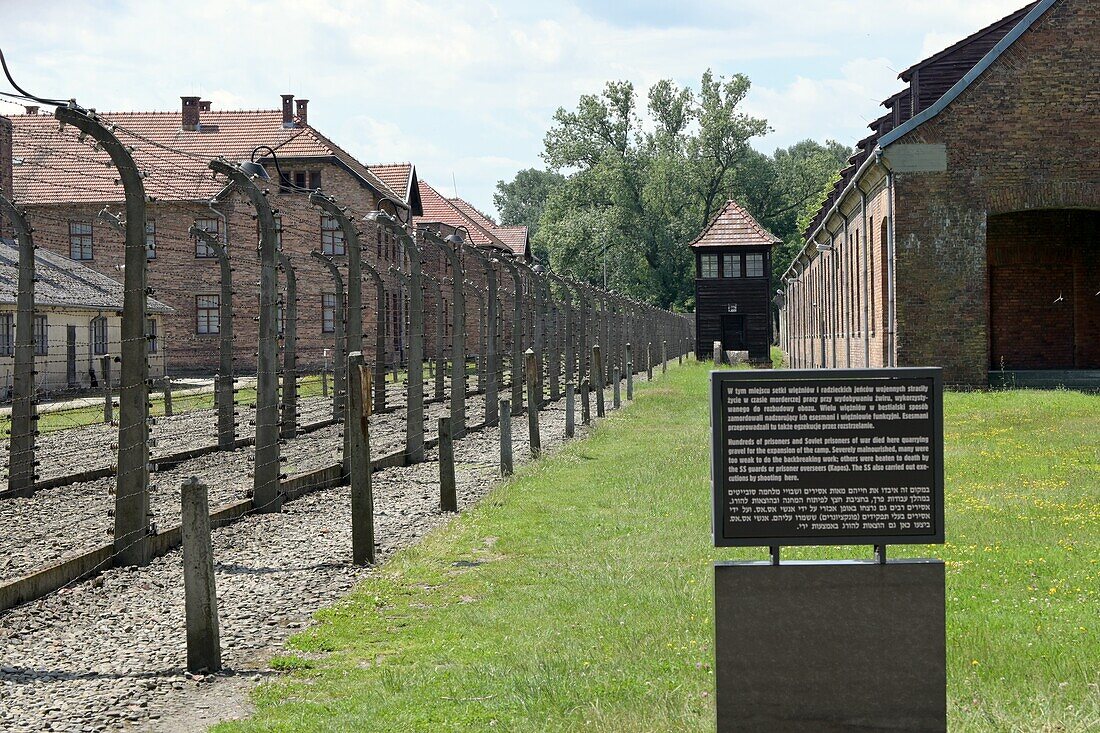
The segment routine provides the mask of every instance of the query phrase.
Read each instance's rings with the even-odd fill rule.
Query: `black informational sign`
[[[715,546],[943,543],[943,468],[942,373],[938,367],[861,370],[712,371],[712,479],[714,510],[713,527]]]

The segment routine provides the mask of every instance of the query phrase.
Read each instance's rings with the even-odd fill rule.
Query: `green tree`
[[[831,140],[823,144],[809,139],[776,151],[771,156],[754,151],[743,160],[732,195],[770,231],[782,240],[773,253],[773,278],[777,281],[802,246],[803,231],[829,193],[841,170],[853,152],[851,148]]]
[[[574,111],[559,109],[545,138],[544,159],[553,171],[573,171],[547,202],[537,239],[549,249],[553,266],[596,281],[605,278],[610,286],[665,307],[683,307],[691,297],[692,261],[685,245],[717,209],[736,172],[739,162],[750,150],[748,140],[767,131],[766,122],[743,114],[738,109],[750,85],[745,76],[716,77],[708,71],[704,75],[698,92],[663,79],[648,90],[647,125],[640,118],[634,86],[628,82],[609,82],[600,95],[583,95]]]
[[[494,202],[503,225],[526,225],[532,238],[536,233],[542,213],[551,192],[565,181],[565,177],[558,172],[530,168],[519,171],[511,182],[497,181]]]
[[[686,243],[698,235],[728,198],[735,198],[785,243],[776,260],[784,269],[791,256],[787,249],[800,239],[799,220],[815,211],[831,181],[852,151],[830,140],[824,145],[808,140],[769,155],[752,150],[749,141],[768,132],[767,121],[744,114],[740,107],[751,85],[744,75],[718,76],[705,72],[697,91],[663,79],[649,88],[644,109],[639,111],[636,92],[629,82],[609,82],[599,95],[583,95],[574,110],[558,109],[545,139],[543,157],[551,170],[569,175],[551,191],[543,210],[535,245],[549,252],[552,267],[596,283],[606,281],[609,286],[664,307],[684,308],[693,303],[693,259]]]

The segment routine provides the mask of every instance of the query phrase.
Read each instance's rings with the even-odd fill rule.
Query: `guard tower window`
[[[764,273],[764,255],[761,253],[748,253],[745,259],[746,270],[745,277],[762,277]]]
[[[742,276],[741,265],[741,254],[722,254],[722,275],[726,278],[738,278]]]
[[[700,271],[700,277],[705,278],[718,278],[718,259],[717,255],[702,255],[700,259],[701,264]]]

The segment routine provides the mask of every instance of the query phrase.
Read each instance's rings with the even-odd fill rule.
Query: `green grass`
[[[473,509],[396,556],[346,599],[317,614],[318,624],[290,640],[295,656],[278,658],[279,668],[296,670],[256,689],[257,713],[248,721],[219,725],[217,731],[371,730],[376,731],[713,731],[712,561],[766,555],[764,550],[720,551],[711,547],[706,364],[691,364],[639,389],[637,403],[601,424],[592,437],[522,470]],[[1100,608],[1100,473],[1096,436],[1100,434],[1100,397],[1070,392],[1004,392],[947,395],[947,544],[941,547],[892,547],[893,556],[939,555],[947,561],[949,710],[951,731],[1087,731],[1100,726],[1098,615]],[[870,548],[794,548],[783,552],[790,558],[870,556]]]

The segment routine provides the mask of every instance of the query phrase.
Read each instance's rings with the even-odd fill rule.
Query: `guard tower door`
[[[722,317],[722,337],[723,349],[726,351],[748,351],[745,335],[745,318],[743,314],[724,314]]]

